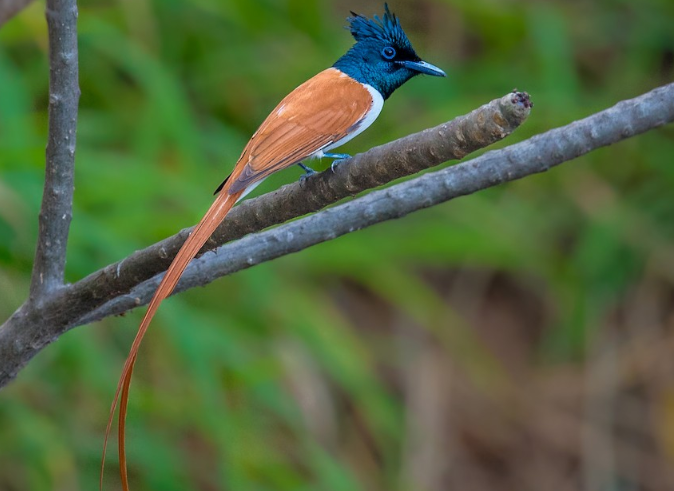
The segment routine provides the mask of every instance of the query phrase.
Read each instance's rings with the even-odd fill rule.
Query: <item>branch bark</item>
[[[459,159],[506,137],[524,122],[530,113],[530,104],[527,93],[514,92],[443,124],[380,146],[340,163],[334,172],[323,172],[304,181],[287,185],[276,191],[252,200],[246,201],[235,207],[204,247],[203,252],[244,236],[316,211],[364,191],[416,173],[450,160]],[[81,281],[87,284],[101,304],[166,270],[191,231],[189,227],[175,235],[88,276]]]
[[[325,172],[300,183],[288,185],[275,192],[242,203],[233,210],[204,249],[211,249],[223,243],[314,211],[373,186],[384,184],[395,178],[402,177],[451,159],[461,158],[473,151],[484,147],[509,135],[526,119],[530,110],[528,96],[523,93],[511,93],[452,121],[366,152],[340,164],[334,172]],[[27,301],[0,328],[0,388],[16,376],[18,372],[34,355],[69,329],[78,325],[103,305],[131,292],[135,287],[165,270],[188,235],[188,228],[178,234],[136,253],[121,261],[108,266],[71,285],[50,291],[38,302]]]
[[[13,17],[30,4],[34,0],[0,0],[0,27]]]
[[[275,228],[254,234],[220,248],[217,254],[206,254],[194,261],[178,286],[178,291],[207,283],[216,278],[389,219],[400,217],[417,210],[492,186],[539,172],[596,149],[674,121],[674,84],[670,84],[577,122],[548,132],[502,150],[493,151],[471,161],[431,173]],[[304,186],[288,185],[278,191],[241,204],[216,234],[214,240],[218,242],[270,226],[277,214],[285,217],[289,209],[298,216],[322,202],[324,192],[337,199],[383,182],[369,174],[361,175],[362,166],[368,166],[376,176],[396,174],[391,168],[414,171],[420,161],[434,166],[452,153],[459,158],[472,149],[470,127],[493,142],[514,129],[507,120],[523,121],[528,112],[523,101],[510,95],[489,104],[498,108],[490,112],[483,107],[446,125],[371,150],[338,167],[336,173],[326,172],[308,180]],[[55,291],[39,306],[23,305],[0,329],[0,386],[6,384],[33,355],[68,329],[109,315],[118,314],[148,301],[159,279],[151,271],[168,263],[188,232],[184,231],[178,235],[137,253],[122,262],[111,265],[70,286]],[[491,113],[492,120],[480,119]],[[497,109],[504,104],[508,110]]]
[[[674,121],[674,82],[631,100],[623,101],[604,111],[505,148],[489,152],[477,158],[390,187],[269,230],[248,235],[239,240],[225,244],[213,254],[205,254],[193,261],[185,272],[174,293],[210,283],[216,279],[341,236],[355,231],[491,187],[545,171],[564,162],[574,159],[598,148],[612,144]],[[149,302],[162,276],[158,275],[138,285],[129,294],[118,297],[78,320],[75,324],[85,324],[112,315],[117,315]],[[374,149],[377,153],[385,149],[387,145]],[[393,142],[397,145],[409,137]],[[389,155],[384,153],[381,158],[386,159]]]
[[[39,233],[32,275],[29,302],[39,302],[50,292],[63,286],[68,236],[71,219],[74,187],[74,166],[78,104],[80,93],[78,77],[77,17],[78,13],[76,0],[47,0],[46,13],[49,35],[50,80],[49,97],[49,128],[46,152],[46,171],[43,198],[39,219]]]

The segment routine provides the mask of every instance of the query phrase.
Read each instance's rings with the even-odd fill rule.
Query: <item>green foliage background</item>
[[[164,302],[143,348],[133,387],[129,420],[130,473],[134,490],[293,490],[672,489],[674,448],[674,128],[670,126],[599,151],[549,172],[430,209],[254,268]],[[344,20],[350,9],[369,15],[383,11],[378,1],[87,0],[80,2],[80,104],[75,205],[67,269],[70,282],[196,222],[212,200],[211,193],[231,169],[247,139],[278,100],[298,84],[335,61],[351,44]],[[395,0],[391,2],[421,56],[449,72],[446,80],[419,76],[396,93],[372,128],[343,148],[352,154],[462,114],[517,87],[530,92],[536,105],[529,121],[501,146],[570,122],[674,79],[674,3],[668,0],[534,1]],[[143,309],[70,332],[40,354],[0,396],[0,490],[95,490],[105,422],[117,379]],[[37,2],[0,29],[0,318],[7,318],[27,296],[43,180],[48,91],[47,35],[42,2]],[[258,194],[299,178],[300,170],[290,169],[265,182]],[[118,489],[114,451],[110,455],[105,489]]]

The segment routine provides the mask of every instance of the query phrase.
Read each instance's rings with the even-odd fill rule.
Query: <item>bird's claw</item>
[[[302,169],[304,170],[304,174],[301,175],[299,180],[300,186],[310,177],[317,173],[318,172],[314,170],[309,167],[302,164],[299,164]]]
[[[333,173],[334,173],[337,165],[345,160],[346,160],[352,157],[348,154],[337,154],[327,153],[322,156],[335,159],[331,164],[330,168]]]
[[[316,171],[309,167],[301,163],[297,164],[304,170],[304,175],[303,173],[300,177],[300,185],[308,178],[313,175],[317,173]]]

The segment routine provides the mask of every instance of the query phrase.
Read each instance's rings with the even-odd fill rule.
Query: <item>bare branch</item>
[[[492,151],[472,160],[443,169],[382,190],[371,192],[365,196],[266,231],[249,235],[220,247],[214,254],[206,254],[193,261],[185,272],[174,293],[180,292],[193,287],[206,285],[216,279],[273,259],[296,252],[355,231],[497,185],[546,171],[555,166],[583,155],[598,148],[612,144],[674,121],[674,83],[657,89],[635,99],[621,102],[609,109],[563,127],[552,130],[501,150]],[[128,294],[117,298],[76,322],[83,325],[111,315],[120,314],[149,301],[161,279],[159,275],[141,284]]]
[[[528,95],[518,92],[496,99],[466,115],[458,117],[446,123],[377,147],[341,163],[336,168],[336,172],[324,172],[304,181],[287,185],[274,192],[242,203],[234,208],[206,245],[204,251],[211,250],[224,243],[310,213],[367,190],[413,174],[453,159],[459,159],[472,152],[485,147],[508,136],[528,117],[530,110]],[[177,234],[90,275],[82,281],[88,284],[101,304],[121,293],[126,293],[141,282],[166,270],[192,229],[186,229]]]
[[[0,0],[0,27],[13,17],[30,4],[34,0]]]
[[[437,164],[450,159],[458,158],[501,139],[516,129],[528,117],[530,104],[525,93],[513,93],[494,101],[466,115],[439,126],[371,150],[341,164],[335,173],[325,172],[308,180],[301,186],[297,183],[286,186],[277,191],[243,203],[235,208],[207,247],[213,248],[225,241],[232,240],[318,209],[365,189]],[[38,303],[26,302],[0,329],[0,387],[7,383],[38,351],[107,302],[128,293],[139,284],[165,270],[189,233],[187,229],[174,236],[133,254],[119,263],[112,264],[74,284],[53,291]]]
[[[74,165],[78,103],[80,94],[78,82],[77,11],[76,0],[47,0],[46,15],[49,33],[50,80],[49,113],[49,132],[46,153],[46,167],[44,193],[39,220],[39,235],[31,281],[30,298],[31,302],[39,302],[44,295],[63,285],[68,235],[71,220],[74,185]]]
[[[488,187],[536,173],[600,147],[617,142],[674,120],[674,84],[670,84],[577,122],[548,132],[502,150],[490,152],[474,160],[422,176],[276,228],[251,235],[221,248],[217,254],[207,254],[194,261],[179,285],[178,290],[207,283],[215,278],[310,246],[385,220],[400,217],[417,210]],[[133,278],[141,278],[157,265],[156,255],[165,255],[167,263],[174,252],[167,249],[185,238],[186,230],[179,235],[133,255],[124,262],[109,266],[72,285],[53,292],[39,306],[25,304],[0,329],[0,386],[4,385],[40,350],[68,329],[84,323],[122,312],[148,301],[156,286],[158,277],[133,286]],[[327,172],[309,180],[301,191],[297,185],[289,185],[276,192],[242,204],[218,234],[218,241],[231,229],[230,235],[242,234],[271,225],[268,215],[284,212],[283,205],[287,203],[296,211],[305,209],[322,198],[315,193],[335,191],[338,182],[348,194],[360,191],[363,186],[355,177],[363,165],[371,166],[379,176],[392,166],[406,167],[406,162],[416,161],[415,155],[422,155],[426,161],[445,158],[436,153],[450,135],[457,138],[461,149],[470,135],[456,132],[443,133],[435,129],[372,150],[353,159],[355,165],[346,164],[334,174]],[[490,127],[492,122],[475,120],[476,126]],[[366,174],[367,185],[381,184]],[[245,218],[252,220],[252,227],[238,222]]]

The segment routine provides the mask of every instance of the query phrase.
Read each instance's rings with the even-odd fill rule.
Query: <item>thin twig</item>
[[[674,84],[670,84],[628,101],[624,101],[607,110],[561,128],[553,130],[502,150],[490,152],[474,160],[438,171],[386,189],[373,192],[361,198],[270,230],[247,236],[237,242],[227,244],[215,254],[207,254],[194,261],[179,285],[178,290],[209,282],[218,277],[310,246],[385,220],[397,218],[416,210],[538,172],[596,149],[674,121]],[[118,290],[113,301],[104,301],[110,294],[101,278],[115,276],[118,263],[56,292],[39,306],[24,305],[0,329],[0,386],[5,385],[34,355],[68,329],[87,322],[123,312],[147,301],[156,287],[158,277],[144,282],[131,292]],[[275,193],[241,205],[241,215],[258,213],[271,203],[279,203],[294,191],[286,187]],[[400,156],[372,149],[382,166]],[[305,189],[304,199],[311,199],[310,180]],[[331,178],[325,173],[314,180]],[[433,141],[442,140],[445,136],[437,135]],[[139,271],[142,276],[142,263],[138,263]]]
[[[0,27],[13,17],[30,4],[34,0],[0,0]]]
[[[49,131],[46,152],[46,167],[44,193],[39,220],[39,235],[31,281],[30,298],[32,302],[38,302],[49,292],[63,286],[69,228],[72,216],[72,206],[74,187],[74,165],[78,103],[80,94],[78,79],[77,18],[78,13],[76,0],[47,0],[46,13],[49,35],[50,80],[49,97]]]

